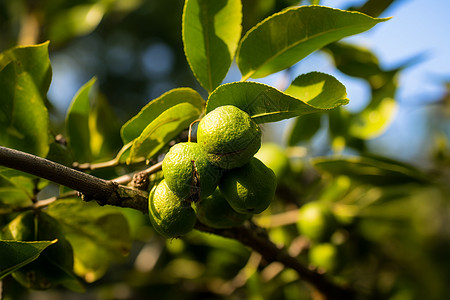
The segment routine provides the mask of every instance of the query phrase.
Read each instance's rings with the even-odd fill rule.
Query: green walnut
[[[305,204],[301,207],[299,211],[300,217],[297,223],[297,227],[300,233],[312,240],[321,242],[325,241],[329,239],[336,229],[336,221],[333,213],[330,206],[326,204],[318,202],[310,202]]]
[[[273,171],[256,158],[253,157],[248,164],[241,167],[226,171],[223,175],[219,184],[220,190],[232,208],[237,212],[244,214],[258,214],[265,210],[270,204],[274,196],[277,184],[275,175]]]
[[[168,186],[165,180],[163,180],[155,186],[151,191],[149,197],[149,218],[155,230],[160,234],[167,238],[177,238],[187,233],[193,229],[196,221],[196,215],[194,210],[191,206],[191,203],[175,195]]]
[[[232,209],[232,208],[219,190],[218,188],[212,195],[201,200],[195,204],[194,208],[196,211],[197,217],[200,222],[210,227],[215,228],[229,228],[241,225],[244,221],[249,219],[253,215],[249,214],[243,214],[239,213]]]
[[[323,243],[317,244],[312,246],[309,250],[308,255],[309,260],[312,265],[322,271],[333,273],[337,272],[341,268],[342,262],[342,256],[339,247],[331,243]]]
[[[214,165],[224,169],[230,169],[240,167],[249,162],[250,158],[257,152],[261,145],[261,131],[257,123],[252,120],[248,114],[235,106],[229,105],[221,106],[208,113],[199,123],[197,131],[197,141],[202,147],[202,149],[206,152],[208,160]]]
[[[210,163],[205,154],[201,149],[200,145],[196,143],[188,142],[186,143],[179,143],[172,146],[164,158],[162,165],[163,173],[166,183],[175,195],[181,198],[188,198],[194,200],[204,198],[212,194],[217,187],[221,174],[221,170]]]

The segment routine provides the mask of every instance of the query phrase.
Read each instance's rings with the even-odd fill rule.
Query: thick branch
[[[0,165],[25,172],[51,181],[65,186],[78,191],[83,194],[85,200],[96,200],[103,205],[107,204],[116,206],[131,207],[147,213],[147,195],[145,192],[132,189],[128,187],[120,185],[112,181],[102,179],[67,167],[40,157],[12,149],[0,146]]]
[[[267,262],[272,262],[277,261],[281,263],[286,267],[294,269],[302,278],[304,280],[316,287],[318,291],[324,295],[329,300],[340,299],[351,300],[356,298],[354,292],[348,288],[336,285],[320,274],[310,270],[299,262],[297,259],[289,255],[284,249],[280,249],[270,241],[265,230],[253,224],[250,227],[244,226],[227,229],[217,229],[211,228],[200,223],[196,223],[196,229],[201,231],[210,233],[237,240],[261,254]]]

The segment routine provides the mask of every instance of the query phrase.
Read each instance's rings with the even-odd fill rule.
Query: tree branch
[[[102,205],[110,205],[135,208],[145,213],[148,212],[147,203],[148,194],[146,192],[120,185],[114,181],[106,180],[78,171],[40,157],[16,150],[0,146],[0,165],[28,173],[65,186],[78,191],[83,195],[83,199],[87,201],[91,200],[95,200]]]
[[[148,192],[121,185],[114,181],[106,180],[78,171],[40,157],[12,149],[0,146],[0,165],[22,171],[57,183],[78,191],[82,193],[85,200],[90,200],[94,199],[102,205],[110,205],[133,208],[148,214]],[[303,279],[314,286],[328,299],[343,299],[347,300],[356,299],[353,291],[345,287],[338,286],[322,275],[310,270],[293,257],[288,254],[284,249],[280,249],[271,242],[265,230],[250,222],[250,226],[243,226],[227,229],[215,229],[197,222],[196,229],[202,231],[237,240],[261,254],[268,263],[277,261],[290,268],[295,269]],[[160,170],[162,164],[157,164],[142,172],[149,174]]]
[[[261,254],[267,262],[273,262],[278,261],[286,267],[294,269],[302,278],[302,279],[316,287],[318,291],[330,300],[351,300],[356,298],[354,291],[346,287],[339,286],[330,281],[323,275],[310,270],[299,262],[297,259],[291,256],[283,249],[279,249],[275,244],[271,242],[265,230],[251,223],[250,226],[243,226],[226,229],[217,229],[209,227],[201,223],[197,222],[195,227],[197,230],[237,240]]]

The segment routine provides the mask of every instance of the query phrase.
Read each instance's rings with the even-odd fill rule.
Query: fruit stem
[[[188,138],[188,142],[191,142],[191,138],[192,130],[193,125],[201,120],[202,119],[198,119],[194,121],[189,125]]]

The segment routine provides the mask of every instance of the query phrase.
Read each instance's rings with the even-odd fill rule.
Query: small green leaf
[[[397,89],[397,76],[398,71],[384,72],[384,84],[378,88],[372,88],[372,97],[368,106],[363,110],[352,118],[349,131],[352,136],[362,139],[368,139],[373,138],[383,133],[393,120],[397,111],[398,104],[395,100],[395,96]]]
[[[330,75],[318,72],[312,72],[298,76],[291,84],[285,92],[285,93],[302,100],[312,105],[328,107],[333,107],[337,104],[347,104],[348,102],[345,86],[332,76]]]
[[[258,123],[272,122],[316,112],[332,109],[341,105],[347,104],[349,100],[346,97],[345,87],[333,77],[329,75],[317,72],[307,73],[296,78],[288,89],[284,93],[270,86],[254,82],[237,82],[219,86],[210,96],[207,103],[207,112],[211,111],[217,107],[225,105],[234,105],[245,111]]]
[[[97,2],[93,4],[89,4],[77,5],[70,8],[60,9],[57,13],[56,17],[53,15],[51,16],[48,28],[48,33],[49,39],[57,44],[61,44],[74,37],[85,35],[93,31],[100,23],[105,13],[105,8],[103,3]]]
[[[377,57],[367,49],[354,45],[338,42],[340,43],[333,43],[327,46],[327,48],[332,56],[338,69],[345,74],[355,77],[363,78],[370,81],[373,77],[383,72],[379,65]]]
[[[320,49],[330,43],[351,35],[363,32],[371,28],[380,22],[388,20],[387,18],[381,19],[373,18],[362,13],[346,11],[320,6],[302,6],[284,10],[267,18],[247,32],[242,39],[238,49],[237,58],[237,63],[244,79],[253,78],[261,78],[291,66],[313,52]]]
[[[410,183],[425,183],[429,182],[425,175],[418,170],[411,166],[397,161],[379,157],[351,157],[338,159],[330,158],[317,158],[312,161],[315,167],[322,171],[336,176],[345,175],[354,180],[370,184],[379,185],[394,185]]]
[[[321,123],[322,114],[317,113],[315,114],[311,114],[302,116],[297,118],[291,128],[289,132],[287,144],[290,146],[294,146],[303,141],[307,141],[311,139],[316,133],[320,129]]]
[[[166,110],[178,104],[185,103],[190,103],[201,111],[203,109],[205,102],[198,92],[190,88],[177,88],[163,94],[159,97],[153,100],[143,107],[139,113],[122,126],[121,133],[123,144],[125,145],[131,142],[140,136],[142,132],[146,127]]]
[[[180,103],[166,110],[155,119],[144,129],[139,137],[134,140],[130,152],[127,162],[131,163],[143,157],[149,159],[160,151],[167,143],[178,135],[184,130],[187,129],[192,122],[199,118],[201,111],[199,108],[189,103]]]
[[[93,78],[80,88],[72,100],[71,104],[67,112],[66,119],[66,124],[67,138],[69,147],[73,153],[74,159],[80,162],[90,162],[93,158],[90,145],[90,138],[89,117],[91,109],[91,104],[90,97],[93,86],[97,78]]]
[[[213,91],[222,81],[225,77],[231,64],[241,35],[242,5],[240,0],[187,0],[185,3],[182,25],[183,42],[187,60],[194,74],[202,86],[209,92]]]
[[[129,251],[131,246],[130,230],[126,219],[118,208],[108,206],[100,207],[94,202],[83,202],[76,199],[69,199],[52,203],[48,208],[48,214],[58,220],[65,232],[65,236],[72,246],[74,251],[75,264],[74,269],[77,275],[82,276],[87,282],[92,282],[100,278],[106,271],[111,262],[122,260]]]
[[[0,279],[6,276],[38,258],[42,251],[51,245],[57,242],[57,240],[49,241],[36,241],[28,242],[8,240],[1,240],[0,243]]]
[[[91,138],[90,143],[92,154],[95,159],[100,159],[114,155],[121,146],[122,142],[120,136],[120,131],[121,125],[116,114],[107,99],[101,95],[98,95],[95,100],[89,117],[90,133]]]
[[[30,46],[19,46],[6,51],[0,54],[0,101],[1,105],[0,112],[0,145],[17,149],[43,157],[48,154],[50,141],[49,136],[49,121],[48,112],[45,104],[46,96],[51,80],[51,68],[48,53],[48,42],[42,44]]]

